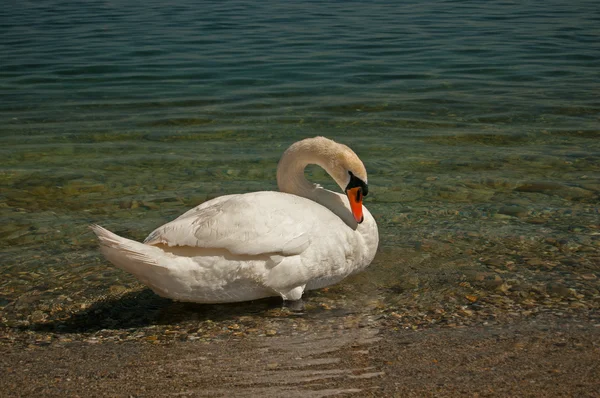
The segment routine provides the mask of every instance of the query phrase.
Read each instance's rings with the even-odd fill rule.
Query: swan
[[[367,267],[375,256],[379,239],[376,221],[362,203],[368,192],[366,168],[356,154],[347,146],[323,137],[313,137],[296,142],[285,151],[277,167],[277,182],[280,191],[265,191],[221,196],[205,202],[155,230],[142,243],[119,236],[98,225],[90,226],[99,239],[101,251],[108,261],[133,275],[159,295],[180,301],[203,303],[217,303],[238,302],[279,295],[286,301],[300,300],[305,290],[317,289],[337,283],[346,277]],[[303,174],[307,164],[316,164],[325,169],[345,194],[336,193],[308,181]]]

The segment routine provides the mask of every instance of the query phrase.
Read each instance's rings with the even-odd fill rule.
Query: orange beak
[[[361,187],[357,187],[346,190],[346,193],[348,197],[353,215],[357,223],[362,223],[363,219],[363,212],[362,207],[363,198],[362,191]]]

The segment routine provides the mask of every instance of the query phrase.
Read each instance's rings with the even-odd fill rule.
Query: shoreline
[[[553,316],[540,316],[533,318],[524,318],[512,323],[490,326],[438,327],[416,330],[390,328],[385,318],[341,328],[337,325],[328,330],[308,330],[298,333],[222,338],[209,341],[172,341],[164,343],[148,340],[131,342],[65,341],[36,346],[2,345],[0,364],[4,374],[0,382],[0,395],[5,396],[120,396],[271,396],[307,397],[344,396],[599,396],[600,389],[600,323],[578,318],[561,319]]]

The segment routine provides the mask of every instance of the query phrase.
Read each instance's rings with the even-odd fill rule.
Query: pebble
[[[38,310],[39,311],[34,311],[31,316],[31,321],[35,323],[39,323],[45,321],[48,317],[48,315],[47,314],[43,312]]]
[[[553,182],[531,182],[518,186],[515,190],[519,192],[528,192],[550,194],[556,195],[568,199],[576,199],[591,198],[595,196],[594,192],[578,187],[569,186]]]
[[[489,265],[495,267],[499,267],[505,265],[505,260],[504,260],[500,258],[489,258],[481,260],[484,264]]]
[[[497,290],[501,292],[506,294],[510,289],[510,287],[509,285],[505,283],[502,283],[498,285],[496,289]]]
[[[127,290],[126,287],[125,287],[121,285],[113,285],[108,288],[109,292],[114,295],[119,295],[123,293]]]
[[[550,295],[554,296],[565,297],[569,296],[573,294],[573,291],[569,288],[561,284],[555,283],[549,285],[547,290]]]
[[[499,214],[502,214],[514,217],[520,217],[518,218],[524,217],[528,215],[528,210],[525,208],[520,206],[512,205],[510,206],[502,206],[498,211]]]
[[[473,295],[466,295],[465,297],[468,301],[472,303],[476,302],[479,298],[477,296]]]
[[[542,266],[546,264],[543,260],[542,260],[538,258],[529,258],[531,259],[527,259],[526,262],[529,266],[535,266],[533,267]]]

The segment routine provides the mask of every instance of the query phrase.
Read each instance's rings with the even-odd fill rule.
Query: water
[[[493,324],[546,313],[590,319],[598,319],[600,263],[599,195],[600,191],[600,9],[596,1],[496,2],[451,1],[387,2],[194,2],[77,2],[55,1],[14,3],[0,14],[1,225],[0,302],[5,342],[34,344],[72,339],[152,340],[232,338],[351,329],[352,325],[416,329],[438,325]],[[95,222],[129,238],[142,239],[153,229],[207,199],[224,194],[276,189],[275,168],[280,155],[290,143],[313,135],[324,135],[350,145],[366,163],[371,191],[366,203],[379,223],[381,241],[379,253],[369,270],[330,289],[309,294],[303,318],[290,317],[275,299],[231,306],[195,306],[159,299],[101,257],[87,225]],[[334,188],[320,169],[310,168],[311,179]]]

